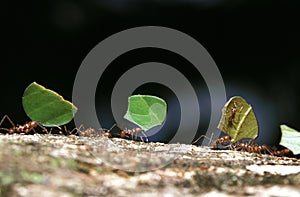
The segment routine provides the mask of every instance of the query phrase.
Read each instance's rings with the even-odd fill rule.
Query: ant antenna
[[[0,122],[0,127],[6,118],[8,121],[9,121],[13,128],[15,128],[16,127],[12,120],[10,119],[8,115],[4,115],[1,121]],[[6,130],[5,128],[1,128],[1,129]]]
[[[200,139],[205,138],[209,140],[209,141],[208,145],[209,147],[212,142],[212,138],[213,140],[214,133],[212,133],[210,138],[209,139],[206,135],[202,135],[199,137],[193,142],[191,143],[194,144],[200,140]]]

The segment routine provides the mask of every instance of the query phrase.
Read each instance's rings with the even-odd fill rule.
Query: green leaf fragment
[[[287,148],[292,151],[294,155],[300,154],[300,132],[285,125],[282,125],[280,126],[282,134],[280,144],[281,145]]]
[[[124,118],[134,123],[139,126],[139,127],[145,131],[149,130],[150,129],[155,126],[161,125],[164,121],[166,116],[167,110],[167,106],[166,102],[162,99],[155,96],[143,95],[133,95],[128,98],[128,108]]]
[[[248,138],[255,139],[258,135],[258,125],[257,120],[251,105],[247,103],[247,101],[241,97],[239,96],[235,96],[229,99],[229,100],[224,106],[222,110],[222,116],[220,121],[218,125],[218,129],[219,129],[230,136],[232,142],[235,142],[239,140],[244,138]]]
[[[71,102],[64,100],[64,98],[55,92],[44,87],[34,82],[28,86],[24,92],[22,101],[24,110],[31,120],[33,120],[44,126],[52,127],[53,126],[58,126],[66,124],[72,120],[77,110],[76,106],[74,106]]]

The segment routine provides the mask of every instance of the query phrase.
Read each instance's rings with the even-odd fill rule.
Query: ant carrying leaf
[[[66,100],[61,96],[57,93],[40,85],[35,82],[33,82],[25,89],[22,100],[23,107],[25,112],[30,119],[38,122],[42,125],[48,127],[55,127],[67,124],[72,120],[78,108],[70,102]]]
[[[265,145],[261,145],[255,144],[255,139],[258,135],[258,125],[257,120],[251,105],[247,103],[246,100],[239,96],[234,96],[225,104],[222,110],[222,116],[218,126],[218,129],[229,135],[216,140],[213,145],[213,149],[218,149],[220,145],[225,146],[229,146],[235,150],[242,150],[253,153],[266,153],[271,155],[282,156],[289,156],[293,153],[288,149],[278,150],[272,149]],[[251,139],[250,143],[241,142],[241,140],[246,138]]]
[[[10,134],[17,133],[24,133],[26,134],[38,127],[42,128],[43,130],[47,132],[46,127],[56,127],[61,130],[60,126],[65,124],[71,121],[73,117],[77,110],[76,106],[74,106],[71,102],[64,100],[62,96],[53,91],[46,88],[40,85],[35,82],[33,82],[25,89],[22,100],[24,110],[29,117],[32,121],[25,124],[16,126],[10,118],[6,114],[0,122],[0,127],[5,119],[11,124],[12,128],[0,128],[0,130],[3,130]]]
[[[231,140],[231,142],[235,142],[242,139],[246,138],[255,139],[258,135],[258,125],[257,120],[251,105],[247,103],[247,101],[241,97],[239,96],[235,96],[229,99],[229,100],[224,106],[222,110],[222,116],[218,126],[218,130],[219,129],[230,136]]]

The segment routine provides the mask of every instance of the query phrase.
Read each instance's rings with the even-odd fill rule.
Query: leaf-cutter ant
[[[253,143],[242,143],[242,142],[237,144],[235,150],[244,150],[251,153],[262,153],[266,154],[267,153],[271,155],[274,155],[272,150],[265,145],[259,145],[254,143],[254,141],[251,142]]]
[[[144,137],[145,138],[147,143],[149,141],[147,136],[141,128],[126,129],[122,129],[116,124],[113,125],[113,126],[104,133],[104,136],[111,138],[113,137],[117,137],[125,139],[128,138],[126,139],[130,138],[132,140],[137,140],[138,134],[142,134],[144,136],[139,136],[141,141],[145,142],[144,141]],[[116,127],[121,131],[118,133],[114,132],[110,132]]]
[[[254,143],[254,139],[253,141],[252,139],[250,143],[245,143],[241,142],[233,143],[229,140],[231,140],[230,136],[224,136],[214,141],[213,145],[213,149],[219,149],[219,144],[221,144],[223,146],[229,146],[234,150],[243,150],[252,153],[258,153],[269,154],[275,156],[293,156],[293,154],[291,150],[287,149],[280,150],[276,150],[272,149],[265,145],[259,145]]]
[[[6,128],[0,128],[0,130],[4,130],[8,132],[8,134],[19,133],[24,133],[26,134],[33,130],[37,127],[39,126],[40,127],[45,131],[47,131],[46,128],[45,128],[39,124],[35,121],[31,121],[23,125],[21,125],[15,126],[15,125],[11,119],[10,119],[8,115],[4,115],[1,121],[0,122],[0,127],[6,118],[10,123],[13,126],[10,129]]]
[[[235,117],[237,112],[238,112],[238,108],[237,110],[238,107],[235,101],[234,104],[233,102],[234,107],[232,107],[230,116],[228,118],[228,122],[230,126],[233,126],[233,123],[235,123],[234,120]],[[243,107],[242,105],[239,111],[240,113],[242,111]]]

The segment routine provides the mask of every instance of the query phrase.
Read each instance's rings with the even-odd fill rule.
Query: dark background
[[[258,118],[260,129],[260,136],[257,143],[278,144],[280,134],[279,125],[283,123],[300,130],[299,111],[299,100],[300,96],[299,83],[300,48],[299,13],[300,3],[296,0],[281,1],[211,0],[167,0],[163,1],[137,0],[96,0],[74,1],[69,0],[51,1],[37,1],[13,2],[4,11],[7,15],[2,30],[8,33],[4,38],[3,46],[5,53],[4,61],[1,65],[0,88],[1,92],[0,115],[8,114],[15,122],[21,124],[29,120],[22,108],[22,95],[24,90],[31,82],[35,81],[63,95],[66,99],[71,100],[73,84],[77,71],[82,61],[91,49],[104,39],[113,34],[126,29],[144,25],[163,26],[176,29],[190,35],[198,41],[206,48],[217,64],[224,79],[228,98],[234,95],[240,95],[246,98],[253,106]],[[198,130],[205,134],[204,127]]]

